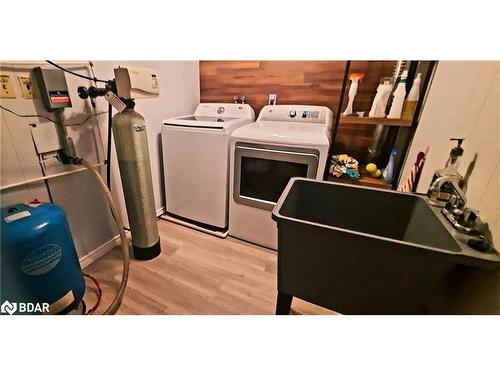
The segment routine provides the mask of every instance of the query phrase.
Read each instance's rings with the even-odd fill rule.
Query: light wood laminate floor
[[[276,269],[277,255],[274,251],[231,238],[222,239],[179,225],[161,219],[158,223],[161,238],[162,252],[160,256],[150,261],[139,261],[131,259],[128,286],[118,314],[274,314],[277,291],[276,282]],[[116,294],[121,278],[122,262],[119,248],[113,250],[83,270],[98,279],[103,290],[103,298],[97,313],[102,313]],[[295,298],[291,309],[296,314],[334,314],[331,311]],[[87,279],[87,288],[84,299],[90,308],[96,300],[92,282]]]

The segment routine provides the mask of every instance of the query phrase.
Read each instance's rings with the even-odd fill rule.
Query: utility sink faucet
[[[473,248],[480,251],[487,251],[493,247],[491,235],[487,223],[483,222],[479,216],[479,211],[467,207],[467,200],[465,196],[465,192],[461,189],[456,179],[452,176],[443,176],[434,180],[428,190],[428,200],[429,204],[437,206],[444,206],[442,210],[443,215],[448,219],[455,229],[472,237],[468,237],[467,244]]]
[[[478,219],[478,211],[471,209],[467,207],[467,200],[465,194],[458,184],[456,179],[451,176],[443,176],[436,179],[430,186],[428,191],[429,203],[445,204],[445,205],[442,211],[443,213],[453,225],[457,229],[469,233],[475,229]]]
[[[430,205],[452,206],[453,208],[464,209],[467,204],[467,200],[465,194],[458,184],[456,178],[449,176],[443,176],[434,180],[434,181],[430,186],[427,193]]]

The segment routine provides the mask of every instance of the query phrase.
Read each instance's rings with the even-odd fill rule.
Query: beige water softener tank
[[[154,258],[160,254],[161,250],[158,230],[154,197],[145,119],[134,110],[135,102],[130,99],[126,101],[127,108],[113,117],[112,125],[113,133],[128,217],[131,231],[134,257],[140,260],[148,260]]]

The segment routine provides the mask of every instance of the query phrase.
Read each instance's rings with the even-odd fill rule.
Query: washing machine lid
[[[207,116],[199,116],[192,115],[188,116],[179,117],[174,119],[164,121],[164,125],[169,126],[189,127],[198,128],[224,129],[232,123],[240,121],[239,119]]]
[[[167,126],[189,127],[194,128],[217,129],[221,130],[226,129],[231,129],[240,124],[246,123],[255,120],[255,115],[253,110],[248,104],[226,103],[200,103],[193,115],[182,116],[167,120],[162,123]]]
[[[328,126],[320,126],[304,123],[277,121],[257,121],[245,125],[235,130],[231,135],[231,139],[245,141],[261,143],[269,143],[306,146],[315,147],[328,147],[330,143],[331,134],[331,128]]]

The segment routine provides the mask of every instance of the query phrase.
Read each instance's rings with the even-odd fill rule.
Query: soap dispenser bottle
[[[431,186],[435,179],[440,177],[447,176],[455,179],[459,187],[465,192],[466,186],[466,182],[464,178],[458,171],[459,164],[464,151],[462,144],[465,138],[452,138],[449,140],[457,142],[457,146],[450,151],[450,155],[446,163],[444,168],[436,170],[432,179]]]

